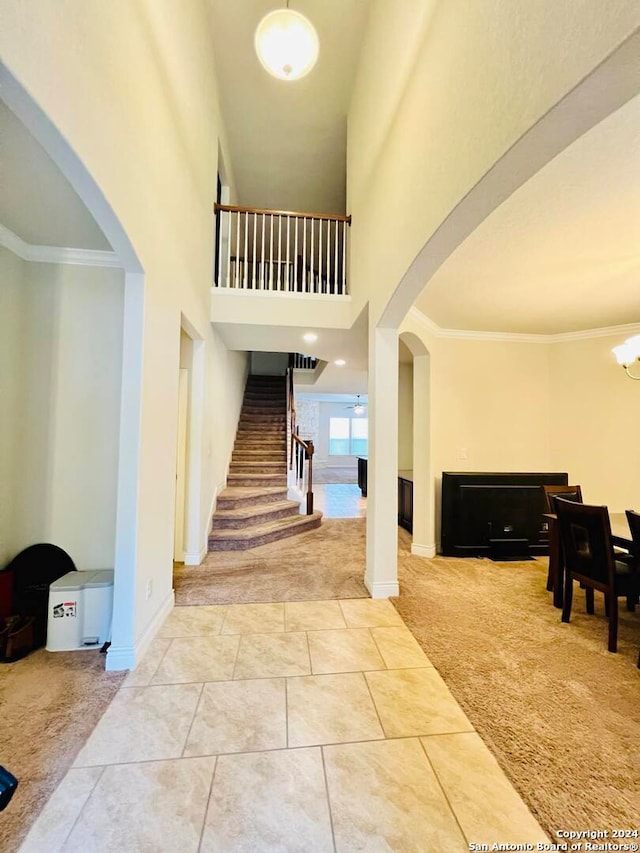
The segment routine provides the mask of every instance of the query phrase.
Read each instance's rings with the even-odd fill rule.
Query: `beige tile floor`
[[[174,608],[140,666],[129,676],[31,830],[21,849],[22,853],[176,851],[183,853],[259,853],[271,851],[394,851],[424,853],[463,853],[473,844],[548,844],[548,840],[389,601],[353,600]]]
[[[366,498],[362,497],[360,490],[356,484],[314,484],[314,508],[323,512],[324,516],[328,518],[357,518],[366,516]]]

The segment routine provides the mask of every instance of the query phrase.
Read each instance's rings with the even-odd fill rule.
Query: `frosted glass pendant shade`
[[[257,27],[254,42],[257,55],[264,68],[272,75],[283,80],[296,80],[306,75],[316,63],[319,51],[319,43],[317,33],[308,19],[299,13],[288,9],[280,9],[267,14]]]
[[[640,334],[627,339],[622,345],[614,347],[612,351],[616,357],[617,361],[620,365],[627,366],[633,363],[636,359],[640,359]]]

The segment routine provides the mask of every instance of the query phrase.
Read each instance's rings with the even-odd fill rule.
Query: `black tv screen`
[[[444,472],[442,483],[442,504],[441,549],[445,556],[518,556],[548,554],[548,532],[542,516],[544,509],[543,485],[567,485],[568,473],[500,473]]]

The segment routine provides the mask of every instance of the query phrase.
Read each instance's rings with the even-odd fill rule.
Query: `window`
[[[366,456],[368,451],[368,418],[331,417],[329,427],[329,455],[351,455]]]

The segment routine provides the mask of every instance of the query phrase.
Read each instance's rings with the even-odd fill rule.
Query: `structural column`
[[[423,557],[434,557],[436,552],[433,489],[433,479],[431,466],[430,401],[430,373],[429,354],[414,356],[413,367],[413,538],[411,553]]]
[[[398,393],[398,329],[369,327],[369,422],[367,500],[367,528],[365,585],[374,599],[398,595],[397,562],[397,495]]]

